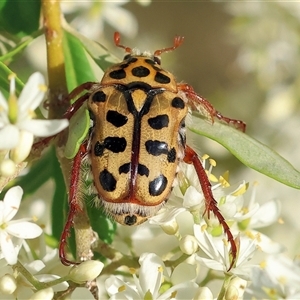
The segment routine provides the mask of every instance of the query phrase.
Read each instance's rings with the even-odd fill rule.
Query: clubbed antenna
[[[163,53],[175,50],[177,48],[183,43],[184,39],[184,37],[182,36],[175,36],[173,46],[171,47],[165,48],[158,50],[157,49],[154,53],[154,56],[159,56]]]
[[[115,32],[114,35],[114,41],[116,46],[124,49],[125,51],[126,52],[131,53],[132,51],[133,50],[129,47],[125,47],[127,46],[120,45],[120,34],[119,32]]]

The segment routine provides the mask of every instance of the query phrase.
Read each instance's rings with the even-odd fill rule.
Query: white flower
[[[11,150],[10,155],[11,159],[16,163],[23,161],[28,155],[32,146],[34,137],[47,137],[55,134],[66,128],[68,125],[68,120],[45,120],[33,119],[35,110],[41,103],[44,97],[46,90],[46,88],[43,75],[37,72],[32,74],[23,89],[18,100],[15,94],[15,80],[14,76],[10,76],[10,95],[7,102],[0,91],[0,150]]]
[[[228,250],[222,238],[215,238],[210,235],[204,230],[201,230],[203,226],[195,224],[194,227],[194,235],[198,242],[199,246],[209,258],[205,258],[197,256],[196,259],[211,269],[220,271],[227,272],[230,266],[230,262],[229,257]],[[247,280],[250,278],[251,273],[252,269],[257,267],[256,265],[248,263],[252,258],[257,248],[255,241],[244,237],[240,237],[239,247],[237,260],[233,267],[230,269],[230,273],[238,276]]]
[[[31,220],[29,218],[17,220],[11,220],[16,214],[19,208],[23,192],[22,187],[16,186],[8,190],[3,200],[4,201],[0,201],[0,243],[1,251],[2,255],[10,265],[16,264],[19,250],[22,239],[30,239],[38,237],[42,233],[42,229],[37,225],[27,221]]]
[[[300,299],[300,267],[292,260],[283,255],[271,255],[267,257],[265,262],[261,263],[261,268],[253,270],[251,280],[251,284],[246,291],[249,294],[245,296],[249,298],[264,299]]]
[[[132,38],[136,35],[138,26],[137,21],[133,14],[121,6],[125,4],[130,0],[120,0],[118,1],[80,1],[76,2],[72,1],[62,1],[62,10],[65,14],[72,13],[78,16],[70,23],[84,35],[92,39],[99,39],[99,35],[103,32],[104,22],[106,22],[122,34]]]
[[[137,278],[135,274],[133,274],[134,280],[134,284],[127,283],[115,276],[108,278],[105,283],[107,292],[109,293],[111,299],[188,299],[193,299],[194,296],[198,288],[198,285],[191,281],[189,274],[184,273],[186,281],[176,284],[162,294],[158,293],[166,275],[168,278],[168,274],[165,266],[162,260],[156,255],[152,253],[144,253],[140,258],[139,263],[140,261],[141,267],[139,273],[139,278]],[[185,271],[190,270],[184,266]],[[194,278],[194,273],[192,270],[193,276]]]
[[[257,184],[255,183],[253,187],[249,203],[245,205],[243,202],[242,205],[239,209],[239,211],[234,218],[237,222],[237,226],[241,233],[246,236],[252,239],[256,239],[258,245],[263,252],[270,254],[274,254],[282,252],[284,250],[284,246],[272,240],[266,235],[256,230],[257,228],[261,228],[266,227],[278,221],[281,211],[281,204],[279,200],[274,199],[267,202],[260,206],[257,202],[256,196]]]

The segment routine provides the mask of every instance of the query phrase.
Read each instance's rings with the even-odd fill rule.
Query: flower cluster
[[[0,91],[0,174],[4,176],[8,176],[13,174],[15,170],[15,165],[25,160],[29,154],[35,137],[46,137],[51,136],[65,129],[68,125],[68,120],[46,120],[34,119],[36,110],[43,100],[47,89],[42,74],[38,73],[33,73],[18,98],[17,99],[15,88],[15,74],[10,74],[10,94],[8,100],[6,100]]]

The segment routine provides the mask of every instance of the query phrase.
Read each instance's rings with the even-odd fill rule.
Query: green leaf
[[[66,32],[64,34],[64,50],[66,69],[66,75],[68,87],[69,91],[70,91],[81,84],[90,81],[96,81],[95,76],[88,59],[88,55],[82,45],[80,41],[70,33]],[[88,112],[86,109],[86,105],[83,105],[74,115],[70,120],[69,131],[69,135],[65,150],[65,156],[70,159],[74,157],[78,151],[80,145],[87,135],[89,128],[90,124],[90,120]]]
[[[93,230],[97,232],[100,239],[104,242],[110,244],[112,243],[116,230],[116,223],[109,218],[107,218],[107,216],[101,208],[94,207],[96,206],[87,204],[87,208],[88,214],[90,218],[91,225],[93,229]],[[91,201],[86,202],[91,204],[92,199]]]
[[[110,53],[105,47],[98,43],[85,37],[66,24],[65,25],[65,30],[75,38],[82,46],[100,69],[104,72],[112,65],[120,62],[120,59],[119,59]],[[92,79],[88,80],[86,81],[92,81],[90,80]]]
[[[33,39],[32,37],[29,37],[25,39],[27,40],[22,41],[21,43],[17,45],[13,48],[9,50],[10,51],[6,53],[0,57],[0,62],[4,62],[6,63],[12,61],[15,57],[15,56],[20,54],[28,45]]]
[[[10,33],[15,34],[19,36],[25,36],[30,34],[35,31],[39,28],[40,13],[41,7],[41,1],[39,0],[23,1],[25,0],[1,0],[0,21],[0,28]]]
[[[9,86],[10,86],[8,77],[12,74],[15,74],[12,70],[8,68],[5,64],[0,61],[0,83],[1,91],[6,98],[8,97],[9,93]],[[20,93],[24,86],[24,83],[17,77],[15,78],[16,84],[16,89],[17,93]]]
[[[69,127],[70,129],[68,135],[68,139],[65,148],[64,153],[65,157],[69,159],[73,159],[77,153],[81,144],[87,135],[89,130],[90,124],[89,112],[86,108],[86,105],[82,105],[80,109],[76,112],[70,120]]]
[[[65,63],[66,67],[65,68],[68,87],[69,91],[73,90],[76,87],[83,83],[90,81],[97,81],[95,76],[89,60],[88,55],[81,43],[76,37],[69,33],[70,32],[64,31],[64,47]]]
[[[65,219],[66,212],[65,208],[68,202],[68,196],[64,179],[61,169],[61,167],[57,159],[54,149],[52,151],[52,158],[51,165],[52,173],[52,177],[55,183],[55,189],[52,201],[52,209],[51,213],[52,219],[52,236],[59,240],[63,230],[66,218]]]
[[[300,172],[295,169],[289,162],[273,150],[248,135],[229,126],[216,121],[212,124],[198,114],[195,114],[191,123],[188,127],[191,131],[209,138],[216,141],[227,149],[243,163],[247,166],[284,184],[294,188],[300,189]]]

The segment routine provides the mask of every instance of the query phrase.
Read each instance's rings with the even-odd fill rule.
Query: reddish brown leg
[[[199,158],[197,154],[193,149],[188,146],[186,146],[185,150],[185,154],[184,161],[189,164],[193,164],[200,182],[201,187],[204,195],[206,208],[205,211],[208,215],[209,219],[211,210],[215,216],[216,216],[220,224],[221,224],[231,246],[232,260],[228,271],[231,269],[235,262],[237,254],[237,248],[232,234],[229,227],[217,206],[217,203],[213,196],[210,183],[207,175]]]
[[[78,189],[80,181],[80,172],[82,160],[87,154],[87,142],[83,143],[78,152],[74,158],[72,167],[71,172],[70,184],[69,193],[69,208],[68,217],[63,231],[61,236],[59,250],[59,255],[61,262],[65,265],[77,264],[77,263],[67,260],[65,251],[67,244],[67,240],[69,236],[71,227],[73,226],[73,220],[76,213],[82,210],[81,204],[78,200]]]
[[[198,95],[190,85],[186,84],[179,84],[178,87],[179,90],[184,92],[190,102],[191,107],[202,114],[213,122],[215,117],[224,122],[235,127],[237,129],[245,133],[246,125],[243,121],[239,120],[232,119],[224,116],[214,108],[210,102],[206,99]]]

